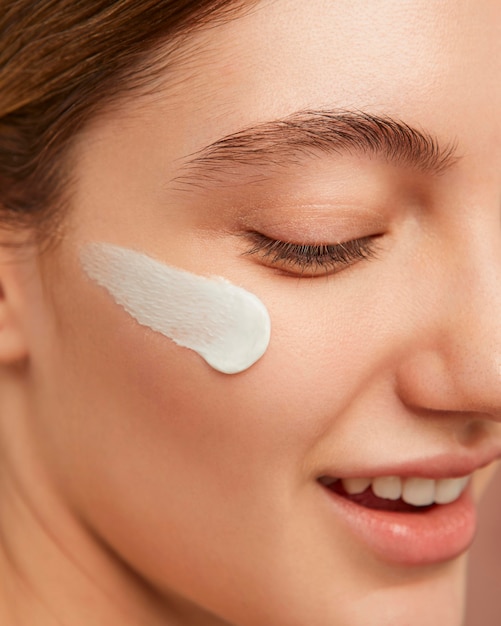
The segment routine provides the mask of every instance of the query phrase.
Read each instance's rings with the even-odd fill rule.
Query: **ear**
[[[25,265],[28,253],[23,253],[21,249],[8,243],[0,236],[0,366],[10,364],[24,360],[28,354],[28,344],[24,326],[24,287],[26,271]]]

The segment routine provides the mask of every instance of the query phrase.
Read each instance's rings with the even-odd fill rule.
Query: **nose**
[[[426,274],[416,280],[416,291],[423,299],[412,345],[402,358],[397,375],[397,384],[400,396],[406,404],[429,410],[480,414],[501,421],[501,242],[488,248],[484,241],[472,241],[467,248],[447,255],[431,274]]]

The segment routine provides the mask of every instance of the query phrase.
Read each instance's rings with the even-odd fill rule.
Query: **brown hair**
[[[72,137],[99,108],[128,91],[145,85],[154,70],[149,58],[156,45],[165,41],[179,41],[180,36],[213,21],[230,19],[245,2],[232,0],[66,0],[0,0],[0,219],[4,225],[34,226],[36,232],[46,233],[66,200],[63,196],[68,177],[67,156]]]

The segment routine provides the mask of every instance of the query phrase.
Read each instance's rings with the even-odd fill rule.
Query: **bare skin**
[[[76,186],[61,245],[42,255],[33,250],[1,249],[0,360],[0,622],[13,625],[158,626],[319,626],[460,625],[463,606],[465,554],[430,565],[402,566],[375,554],[324,506],[318,479],[327,469],[339,476],[365,476],[383,466],[426,465],[431,459],[498,458],[500,450],[501,384],[501,231],[499,225],[501,178],[501,5],[493,1],[439,2],[281,0],[260,3],[250,14],[192,37],[190,62],[174,68],[153,96],[137,97],[95,120],[74,143]],[[258,295],[270,310],[273,337],[266,355],[249,370],[232,378],[215,372],[195,354],[138,325],[84,274],[77,258],[80,247],[90,241],[107,241],[142,251],[162,261],[202,275],[220,275]],[[433,135],[445,146],[455,147],[456,156],[440,174],[381,154],[317,152],[284,162],[253,163],[186,182],[187,156],[234,132],[304,111],[338,112],[346,109],[393,117]],[[377,236],[377,254],[342,268],[304,268],[250,252],[249,230],[304,244],[330,243]],[[471,487],[477,500],[495,465],[475,470]]]

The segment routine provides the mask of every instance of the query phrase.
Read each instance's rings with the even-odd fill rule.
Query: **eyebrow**
[[[442,145],[433,134],[418,129],[390,116],[381,116],[358,110],[304,110],[280,119],[264,122],[225,136],[183,158],[179,174],[170,182],[182,185],[204,187],[212,181],[221,181],[222,177],[238,176],[239,166],[252,166],[257,168],[256,173],[263,167],[281,167],[301,164],[306,158],[312,158],[321,154],[341,156],[347,154],[367,155],[403,167],[408,167],[433,175],[440,175],[453,165],[459,158],[456,154],[456,141]]]

